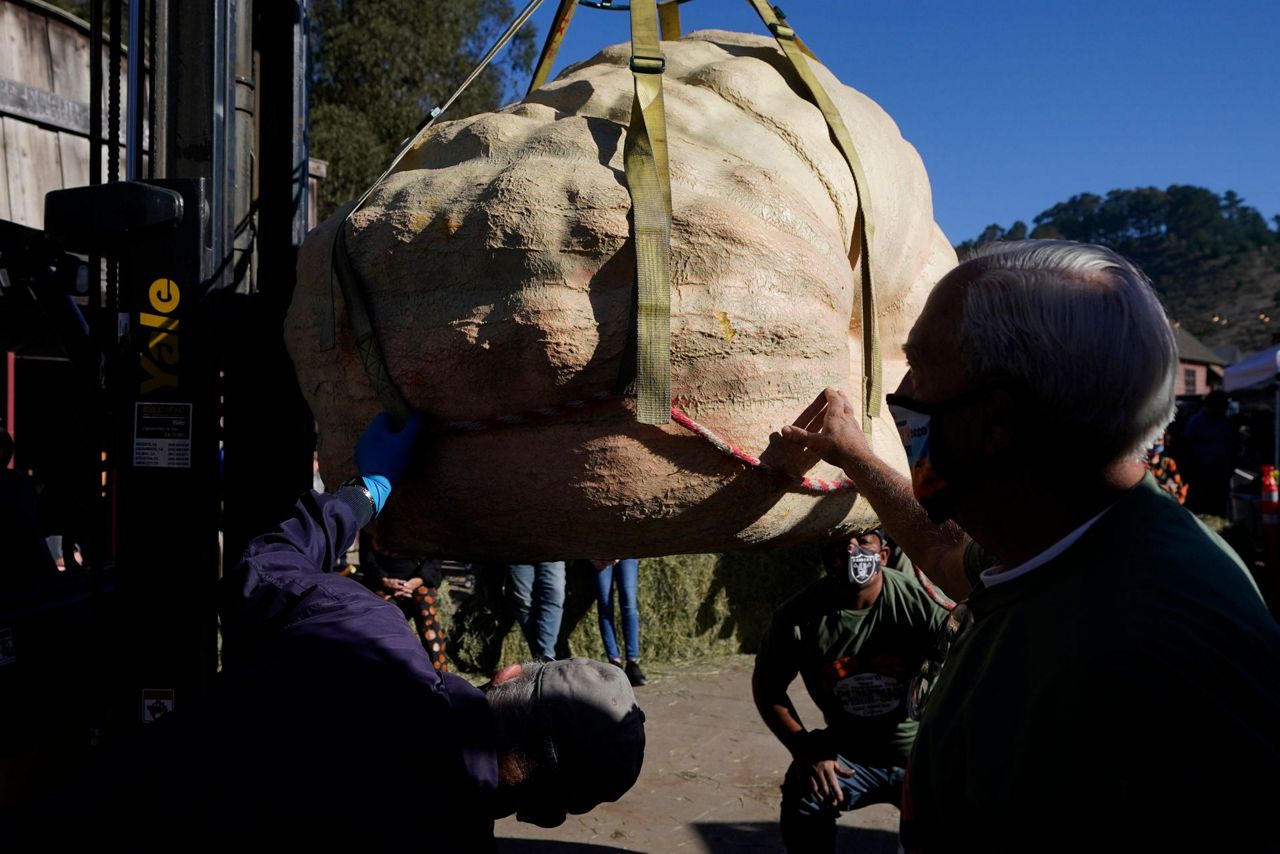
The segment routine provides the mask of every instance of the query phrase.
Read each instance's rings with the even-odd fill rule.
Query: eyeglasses
[[[889,406],[901,408],[924,415],[935,416],[947,413],[962,407],[996,387],[1003,387],[1004,383],[990,382],[971,388],[952,397],[941,401],[931,402],[921,401],[907,395],[892,393],[886,395],[886,402]]]
[[[927,655],[918,672],[909,685],[908,694],[908,714],[911,719],[916,721],[920,720],[928,698],[940,677],[949,650],[959,637],[973,625],[974,619],[972,612],[965,603],[959,603],[952,609],[939,633],[934,647]]]

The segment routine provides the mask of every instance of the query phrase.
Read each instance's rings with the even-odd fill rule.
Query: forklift
[[[0,575],[0,773],[0,808],[165,717],[208,697],[219,662],[216,593],[224,559],[232,565],[249,540],[274,528],[313,481],[314,421],[302,398],[280,333],[294,284],[296,255],[308,227],[308,0],[93,0],[89,5],[90,129],[90,184],[47,193],[43,231],[0,220],[0,350],[43,354],[59,366],[17,398],[60,427],[57,436],[41,437],[65,474],[67,529],[79,547],[63,547],[73,562],[54,574],[45,567],[8,565]],[[127,100],[119,91],[127,44]]]

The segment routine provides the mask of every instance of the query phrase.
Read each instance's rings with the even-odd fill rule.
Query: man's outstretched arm
[[[879,516],[885,531],[905,552],[909,558],[949,596],[958,601],[968,597],[970,585],[964,571],[964,555],[967,539],[959,527],[950,521],[940,525],[932,523],[924,509],[914,497],[909,480],[876,455],[866,440],[853,407],[842,391],[827,387],[794,423],[781,429],[783,438],[809,450],[828,462],[841,468]]]
[[[363,433],[356,448],[356,462],[361,480],[325,495],[309,491],[296,503],[292,515],[275,530],[250,542],[239,564],[221,581],[220,608],[224,637],[230,650],[238,647],[238,641],[286,622],[288,614],[309,596],[317,581],[316,576],[330,572],[354,541],[360,529],[375,516],[408,467],[415,441],[422,428],[423,418],[416,414],[399,430],[394,429],[385,413],[379,415]]]

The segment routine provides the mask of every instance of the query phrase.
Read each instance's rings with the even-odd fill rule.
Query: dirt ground
[[[737,656],[667,668],[647,668],[650,683],[635,692],[646,715],[647,742],[644,769],[635,787],[617,803],[602,805],[587,815],[571,816],[561,827],[548,830],[506,819],[496,824],[500,851],[516,854],[558,851],[583,854],[608,851],[771,852],[783,850],[777,827],[780,784],[789,756],[758,718],[750,693],[751,656]],[[890,854],[897,851],[898,811],[889,805],[875,805],[840,818],[839,850]],[[821,717],[797,679],[791,695],[806,726],[821,725]]]

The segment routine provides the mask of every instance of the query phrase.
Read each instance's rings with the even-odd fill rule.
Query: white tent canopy
[[[1280,344],[1254,356],[1226,367],[1222,389],[1229,392],[1255,387],[1260,387],[1276,381],[1280,373]]]
[[[1228,392],[1263,390],[1275,384],[1275,396],[1272,414],[1275,425],[1275,433],[1273,441],[1273,463],[1280,463],[1280,381],[1280,344],[1249,358],[1228,366],[1224,373],[1223,389]]]

